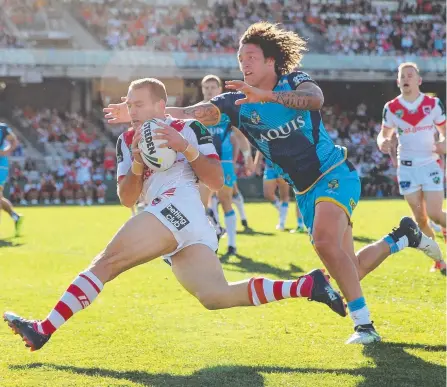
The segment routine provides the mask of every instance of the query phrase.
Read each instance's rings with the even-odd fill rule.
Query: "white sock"
[[[218,210],[218,206],[219,202],[216,195],[212,195],[211,200],[211,207],[210,207],[213,212],[214,217],[216,222],[219,227],[220,225],[219,214]]]
[[[227,231],[228,241],[228,246],[236,247],[236,226],[237,222],[236,217],[234,210],[232,210],[226,213],[225,214],[225,226]]]
[[[244,205],[244,199],[241,193],[239,191],[237,195],[233,196],[232,201],[236,206],[240,216],[241,220],[245,220],[247,219],[246,217]]]
[[[275,198],[275,200],[271,202],[274,207],[279,211],[280,211],[280,203],[278,199],[279,198]]]
[[[368,308],[365,304],[365,306],[358,310],[354,311],[350,311],[350,316],[353,322],[354,322],[354,326],[369,324],[371,324],[370,315],[370,313]]]
[[[280,217],[279,222],[280,226],[284,227],[285,225],[288,211],[289,203],[287,202],[282,202],[279,210],[280,212]]]

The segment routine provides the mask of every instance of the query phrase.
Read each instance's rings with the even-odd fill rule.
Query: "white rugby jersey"
[[[387,102],[384,107],[382,124],[384,127],[396,129],[398,141],[398,160],[411,161],[413,166],[424,165],[440,157],[434,152],[435,136],[437,132],[435,125],[440,125],[444,124],[446,120],[444,107],[438,97],[431,97],[420,93],[420,96],[412,103],[405,101],[401,95],[391,101]]]
[[[174,194],[176,188],[188,186],[192,186],[198,190],[198,179],[189,163],[183,154],[178,152],[176,160],[171,168],[167,170],[159,172],[154,172],[144,165],[144,180],[142,193],[140,200],[147,204],[151,202],[161,195],[165,195],[169,196]],[[165,122],[181,133],[190,144],[198,149],[205,156],[219,160],[218,156],[208,129],[199,122],[191,119],[183,120],[176,120],[167,114]],[[132,160],[131,147],[132,141],[135,131],[131,129],[120,135],[117,141],[116,151],[117,163],[117,180],[126,175],[131,168]]]

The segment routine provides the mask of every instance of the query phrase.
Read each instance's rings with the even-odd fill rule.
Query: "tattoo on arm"
[[[206,126],[210,126],[214,125],[218,123],[220,119],[220,112],[218,108],[214,105],[210,103],[203,103],[205,104],[200,104],[188,107],[183,109],[184,114],[189,117],[195,119],[199,121]]]
[[[279,92],[273,92],[273,102],[279,103],[287,107],[300,110],[320,110],[322,103],[321,95],[315,91],[303,90],[293,90],[295,91]]]

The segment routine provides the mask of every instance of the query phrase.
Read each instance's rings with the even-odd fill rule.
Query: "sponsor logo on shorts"
[[[339,188],[339,181],[336,179],[332,179],[330,182],[329,180],[328,187],[331,191],[332,190]]]
[[[162,210],[161,213],[179,232],[181,230],[190,223],[188,219],[174,206],[174,205],[170,204]]]
[[[350,198],[349,204],[351,208],[351,212],[352,211],[355,209],[356,205],[356,203],[353,198]]]
[[[171,188],[164,192],[158,197],[155,198],[151,203],[152,206],[154,206],[160,203],[164,198],[168,198],[174,195],[176,190],[176,188]]]
[[[410,188],[411,184],[411,182],[409,181],[400,181],[399,184],[401,188],[402,189],[404,190]]]
[[[433,172],[431,172],[430,175],[430,177],[434,176],[439,175],[439,172],[437,171]]]
[[[441,180],[439,176],[436,176],[433,178],[433,182],[436,184],[440,184]]]
[[[158,197],[156,197],[151,203],[152,206],[154,206],[158,204],[162,201],[162,198]]]

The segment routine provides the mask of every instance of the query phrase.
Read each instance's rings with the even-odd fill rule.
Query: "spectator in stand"
[[[56,186],[56,182],[54,178],[51,174],[47,174],[46,176],[42,177],[40,185],[40,198],[44,205],[49,205],[52,199],[53,204],[60,204],[59,192]]]

